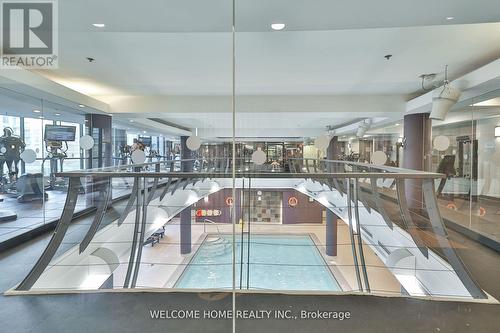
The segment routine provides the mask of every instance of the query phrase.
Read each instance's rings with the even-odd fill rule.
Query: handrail
[[[237,177],[246,177],[283,178],[283,175],[287,175],[285,178],[298,174],[300,178],[313,178],[324,178],[323,174],[330,178],[344,178],[348,177],[359,178],[373,177],[378,178],[434,179],[445,178],[444,174],[400,168],[385,166],[381,166],[365,163],[334,160],[303,158],[288,158],[287,162],[300,162],[306,164],[299,170],[290,170],[286,172],[271,170],[250,170],[247,168],[243,172],[240,167],[236,172]],[[171,177],[197,178],[202,177],[213,177],[226,178],[232,174],[228,172],[229,165],[219,171],[215,168],[203,167],[203,163],[207,163],[208,166],[215,165],[215,161],[222,160],[229,161],[229,158],[216,158],[183,159],[177,160],[165,160],[136,164],[122,165],[100,168],[59,172],[55,174],[58,177],[83,177],[87,176],[132,177],[136,176],[156,178]],[[177,164],[193,163],[198,160],[201,165],[200,171],[190,172],[190,173],[174,171],[173,167]],[[169,171],[161,171],[151,172],[145,169],[150,166],[156,166],[157,171],[162,164],[170,167]],[[312,172],[308,166],[310,161],[313,161],[315,165]],[[359,170],[349,171],[347,167],[352,167]],[[328,169],[341,169],[333,172]],[[328,164],[332,164],[332,168],[327,167]],[[238,158],[238,160],[244,160],[244,158]],[[325,168],[319,167],[324,164]],[[373,170],[377,172],[366,172]]]
[[[269,173],[259,172],[236,172],[236,178],[313,178],[318,179],[341,178],[383,178],[390,179],[394,178],[415,179],[439,179],[447,177],[443,174],[437,173],[404,173],[382,172],[375,173],[363,172],[342,172],[308,173],[296,173],[274,172]],[[83,177],[87,176],[104,177],[133,177],[162,178],[232,178],[231,173],[207,172],[142,172],[138,171],[114,172],[89,172],[80,170],[78,171],[72,171],[56,173],[56,177]]]
[[[218,233],[220,238],[222,238],[222,235],[218,227],[217,223],[209,219],[205,218],[204,221],[204,233],[206,233],[206,222],[208,222],[215,225]]]
[[[411,169],[396,167],[382,165],[382,166],[378,165],[360,162],[347,161],[343,160],[331,160],[325,159],[303,158],[287,158],[290,160],[296,160],[301,161],[299,160],[310,161],[317,161],[329,163],[334,163],[347,165],[358,166],[373,169],[380,170],[384,170],[388,172],[398,172],[396,173],[402,172],[409,173],[426,174],[429,172],[419,170],[415,170]]]
[[[156,190],[152,190],[150,199],[146,199],[148,192],[144,187],[148,178],[154,179],[156,186],[159,178],[167,179],[163,193],[158,198],[165,201],[164,194],[170,192],[173,196],[176,191],[183,191],[190,183],[195,188],[197,183],[210,179],[227,178],[299,179],[318,183],[325,189],[335,190],[340,194],[339,199],[341,205],[346,205],[349,222],[353,257],[361,256],[359,263],[364,279],[364,289],[359,275],[359,290],[371,291],[368,279],[362,246],[356,252],[354,232],[358,239],[358,246],[362,245],[361,231],[363,226],[359,213],[360,209],[380,211],[384,222],[392,232],[394,224],[400,225],[421,251],[424,260],[428,258],[428,250],[414,222],[405,198],[405,184],[418,182],[404,182],[408,179],[421,180],[425,206],[428,216],[427,220],[438,240],[447,262],[473,298],[486,298],[484,293],[470,275],[446,237],[446,231],[439,211],[435,190],[435,179],[445,178],[444,174],[411,170],[356,162],[316,159],[288,159],[288,171],[273,172],[254,164],[251,169],[234,163],[228,158],[188,159],[159,161],[86,170],[79,170],[56,173],[57,177],[69,177],[70,187],[68,194],[69,202],[76,201],[81,177],[101,177],[107,181],[106,188],[110,188],[112,184],[109,180],[113,177],[134,177],[134,186],[132,195],[118,223],[118,228],[131,211],[135,199],[137,203],[134,230],[144,229],[148,205]],[[45,252],[18,288],[20,290],[29,290],[43,273],[64,238],[64,232],[56,232],[53,236]],[[394,180],[400,213],[393,222],[381,202],[377,183],[378,179]],[[73,216],[74,205],[66,204],[58,228],[65,231]],[[93,236],[102,218],[100,213],[87,232]],[[180,164],[180,170],[186,170],[184,163],[194,163],[199,162],[193,172],[175,171]],[[204,217],[204,233],[207,223],[215,224],[219,238],[224,239],[217,223]],[[361,179],[370,181],[371,185],[366,191],[358,188]],[[135,253],[129,260],[129,268],[136,264]],[[139,267],[134,272],[131,287],[135,287],[135,280]],[[162,165],[170,166],[170,168],[161,170]],[[132,246],[135,250],[137,241],[133,241]],[[142,210],[143,215],[141,223],[139,214]],[[138,200],[142,196],[142,205]],[[193,204],[186,201],[186,206]],[[101,211],[107,211],[104,206]]]

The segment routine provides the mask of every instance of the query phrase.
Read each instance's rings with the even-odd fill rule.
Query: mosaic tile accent
[[[258,195],[258,191],[252,191],[251,200],[250,199],[251,206],[250,210],[251,218],[251,222],[274,223],[282,223],[281,216],[282,192],[274,191],[262,191],[262,195]],[[261,200],[257,200],[260,196]]]

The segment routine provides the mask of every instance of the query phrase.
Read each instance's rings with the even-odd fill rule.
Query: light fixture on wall
[[[496,126],[498,127],[495,127],[494,133],[495,137],[500,137],[500,126]]]
[[[435,90],[433,97],[432,108],[430,115],[430,119],[440,120],[444,120],[447,114],[453,106],[457,103],[460,96],[462,92],[457,88],[452,86],[449,82],[447,76],[447,65],[445,68],[445,76],[444,83],[442,87]]]

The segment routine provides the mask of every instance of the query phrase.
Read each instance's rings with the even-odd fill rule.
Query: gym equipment
[[[67,190],[67,182],[63,179],[58,179],[55,175],[58,171],[63,172],[63,167],[64,159],[67,158],[68,141],[75,141],[76,126],[49,125],[45,125],[45,134],[44,139],[46,147],[47,155],[44,159],[43,164],[46,160],[50,160],[50,176],[48,190]]]
[[[340,157],[340,160],[355,162],[358,162],[360,157],[360,154],[358,153],[352,152],[348,155],[344,154]]]
[[[457,143],[458,147],[458,161],[457,176],[459,177],[472,178],[473,180],[477,180],[478,172],[478,139],[471,139],[471,137],[467,135],[464,136],[460,136],[456,138]]]
[[[455,155],[445,155],[439,164],[436,171],[437,173],[441,173],[446,175],[446,178],[442,179],[441,180],[437,189],[436,193],[438,196],[441,195],[446,183],[447,179],[454,176],[456,172],[454,165],[455,163]]]
[[[118,165],[127,165],[131,157],[131,146],[124,144],[118,148],[118,156],[114,158],[117,160],[118,160]]]
[[[75,141],[76,131],[76,126],[51,125],[45,125],[45,130],[44,141],[57,141],[62,142]]]
[[[132,149],[131,145],[123,144],[118,147],[118,156],[114,157],[118,166],[123,165],[127,165],[132,160],[131,153]],[[126,188],[130,188],[131,186],[127,180],[126,178],[119,178],[122,179],[123,183]]]
[[[159,159],[159,155],[157,151],[155,150],[149,150],[149,154],[147,156],[148,162],[153,162],[154,157],[155,158]]]
[[[150,136],[139,136],[138,141],[142,143],[143,145],[147,147],[151,147],[152,143],[152,137]]]
[[[7,164],[8,174],[9,189],[14,189],[17,179],[19,171],[18,164],[21,159],[20,154],[24,150],[25,146],[24,141],[18,136],[13,134],[13,130],[9,127],[5,127],[3,130],[4,133],[2,137],[0,137],[0,176],[1,182],[2,192],[6,193],[6,187],[7,183],[3,173],[4,165]]]
[[[3,135],[0,139],[0,188],[1,192],[5,193],[13,190],[16,184],[19,171],[18,164],[21,159],[20,155],[26,146],[23,141],[19,136],[12,134],[14,133],[13,129],[9,127],[5,127],[3,130]],[[15,212],[8,210],[0,210],[0,222],[15,220],[17,219],[17,215]],[[4,164],[7,164],[8,174],[8,180],[4,175]]]
[[[64,160],[67,156],[66,152],[68,148],[67,143],[68,142],[64,142],[64,147],[62,141],[45,141],[46,145],[47,156],[44,158],[44,162],[49,159],[50,163],[50,174],[48,190],[65,189],[67,188],[67,183],[63,180],[58,180],[55,174],[60,170],[62,173]]]
[[[44,200],[48,200],[48,194],[45,192],[43,192],[43,173],[35,173],[33,174],[25,174],[21,176],[16,184],[18,194],[17,201],[21,203],[35,201]]]
[[[4,222],[16,220],[17,219],[17,215],[15,212],[8,210],[0,210],[0,222]],[[4,199],[0,199],[0,202],[3,202]]]

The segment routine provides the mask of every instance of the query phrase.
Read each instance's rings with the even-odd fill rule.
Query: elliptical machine
[[[66,191],[68,187],[67,183],[64,179],[55,177],[58,172],[63,172],[63,165],[64,161],[67,157],[68,145],[67,141],[75,141],[76,131],[76,126],[52,125],[47,124],[45,127],[45,133],[44,138],[47,154],[43,161],[43,165],[48,159],[50,162],[50,171],[49,184],[47,188],[49,190],[59,190]]]
[[[50,173],[48,190],[64,190],[68,187],[65,181],[57,178],[55,174],[60,171],[63,172],[63,166],[64,160],[67,156],[68,145],[66,141],[59,141],[45,140],[47,155],[44,160],[50,160]]]
[[[118,160],[119,165],[128,165],[131,158],[131,146],[124,144],[120,146],[118,151],[119,153],[118,157],[115,158]]]

